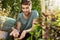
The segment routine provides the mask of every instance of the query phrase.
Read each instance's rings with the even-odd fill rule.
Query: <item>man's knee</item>
[[[8,35],[8,32],[2,31],[0,31],[0,39],[6,39]]]

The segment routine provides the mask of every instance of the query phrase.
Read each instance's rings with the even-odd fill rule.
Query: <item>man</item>
[[[31,0],[22,0],[21,4],[22,12],[18,14],[18,17],[17,17],[17,25],[16,25],[16,29],[15,28],[12,28],[14,30],[10,33],[10,35],[13,35],[14,37],[18,37],[18,35],[19,35],[19,38],[20,40],[26,40],[28,36],[29,37],[29,36],[26,35],[29,35],[28,32],[30,32],[31,30],[32,25],[35,21],[34,20],[35,18],[38,18],[38,12],[34,10],[31,10],[32,9],[32,3]],[[34,21],[34,22],[33,21]],[[20,33],[20,34],[19,34]]]

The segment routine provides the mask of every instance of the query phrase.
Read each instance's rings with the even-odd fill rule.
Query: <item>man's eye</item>
[[[27,10],[29,7],[26,7]]]
[[[24,9],[26,8],[21,8]]]

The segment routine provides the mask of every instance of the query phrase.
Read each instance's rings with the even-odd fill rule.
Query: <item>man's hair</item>
[[[21,4],[26,5],[30,5],[31,4],[31,0],[22,0],[21,3]]]

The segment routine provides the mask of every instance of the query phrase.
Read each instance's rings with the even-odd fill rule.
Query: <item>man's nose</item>
[[[24,9],[24,11],[27,11],[27,9]]]

